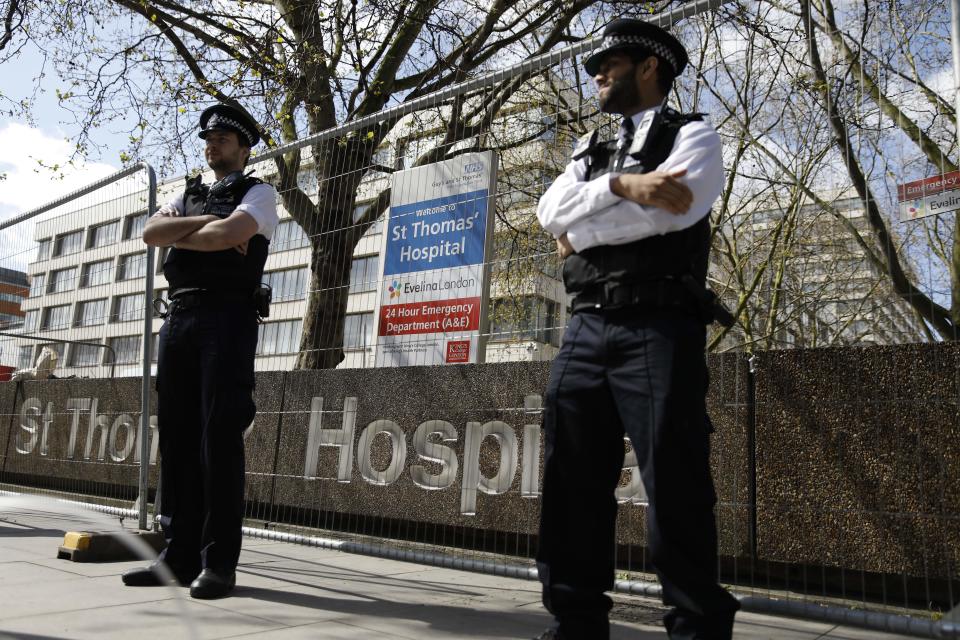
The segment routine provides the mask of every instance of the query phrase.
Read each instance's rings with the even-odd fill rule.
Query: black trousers
[[[205,567],[226,573],[234,570],[239,559],[244,503],[245,467],[243,433],[254,418],[254,361],[258,332],[255,310],[250,303],[203,298],[190,306],[175,304],[160,332],[157,377],[161,478],[161,524],[168,544],[161,556],[178,576],[189,578]]]
[[[608,614],[613,602],[603,593],[613,588],[617,505],[614,492],[621,476],[625,432],[635,449],[647,496],[648,549],[662,585],[664,604],[674,607],[664,620],[671,638],[729,639],[738,602],[718,584],[716,527],[713,510],[716,498],[709,467],[709,434],[712,430],[704,404],[709,379],[704,355],[705,328],[697,319],[677,311],[641,311],[629,308],[614,311],[578,312],[571,318],[562,348],[553,362],[545,406],[545,462],[538,562],[545,606],[558,619],[561,638],[601,640],[609,637]]]

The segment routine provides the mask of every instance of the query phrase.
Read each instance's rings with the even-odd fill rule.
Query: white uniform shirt
[[[279,220],[276,201],[276,192],[273,186],[265,183],[255,185],[248,190],[235,210],[247,213],[257,222],[258,228],[257,233],[270,240]],[[168,203],[157,210],[153,217],[164,216],[180,217],[186,215],[199,215],[199,212],[185,213],[183,195],[181,192]]]
[[[653,206],[645,206],[619,197],[610,190],[610,180],[619,173],[607,173],[589,181],[584,180],[587,168],[585,157],[572,161],[539,200],[537,214],[542,227],[558,238],[565,234],[577,253],[593,246],[624,244],[645,238],[689,228],[706,216],[723,189],[724,179],[720,140],[712,125],[704,121],[694,121],[680,128],[670,155],[654,170],[665,171],[687,168],[687,174],[679,179],[693,192],[693,201],[688,213],[678,215]],[[656,107],[634,115],[632,119],[636,126],[635,140],[642,140],[647,135]],[[629,166],[634,160],[628,156],[624,166]]]

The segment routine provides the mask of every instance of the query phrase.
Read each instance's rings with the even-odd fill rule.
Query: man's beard
[[[221,171],[232,170],[235,165],[234,159],[225,157],[222,153],[218,157],[208,160],[208,166],[215,171]]]
[[[600,99],[600,110],[605,113],[622,113],[640,103],[640,95],[635,82],[633,72],[611,82],[605,97]]]

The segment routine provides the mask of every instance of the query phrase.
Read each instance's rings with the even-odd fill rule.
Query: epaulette
[[[684,114],[670,107],[665,107],[660,112],[665,123],[672,124],[678,124],[682,126],[690,122],[697,121],[701,121],[706,114],[698,112]]]
[[[594,129],[579,139],[574,149],[572,156],[572,160],[578,160],[587,155],[590,150],[596,143],[600,130]]]
[[[651,150],[661,144],[661,140],[666,136],[670,141],[668,146],[672,147],[673,141],[681,128],[691,122],[703,120],[704,113],[697,113],[683,114],[674,109],[664,106],[655,116],[645,138],[634,138],[633,142],[627,152],[636,160],[641,161],[647,160]]]

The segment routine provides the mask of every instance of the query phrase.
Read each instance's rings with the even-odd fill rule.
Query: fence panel
[[[908,18],[890,4],[869,12],[857,7],[700,2],[651,18],[670,25],[692,53],[696,70],[679,78],[669,103],[684,112],[707,112],[723,138],[726,186],[714,209],[710,284],[737,319],[733,328],[709,327],[713,450],[722,579],[746,597],[805,606],[821,603],[912,616],[921,626],[957,603],[957,471],[949,442],[958,425],[953,317],[956,231],[951,206],[956,134],[944,88],[920,80],[942,70],[946,8],[936,3]],[[611,138],[618,123],[598,109],[596,88],[581,63],[598,42],[586,42],[486,74],[256,156],[249,167],[277,186],[282,219],[271,242],[264,280],[273,288],[274,306],[259,332],[257,419],[247,435],[249,532],[312,543],[327,535],[367,551],[383,541],[424,557],[440,548],[456,559],[519,574],[532,567],[538,507],[543,389],[571,312],[553,239],[537,224],[536,202],[568,162],[576,141],[593,130]],[[79,324],[56,333],[122,346],[110,320],[95,324],[97,285],[112,314],[116,299],[151,285],[146,274],[92,286],[86,263],[61,259],[56,247],[73,247],[73,226],[50,223],[35,239],[49,239],[49,255],[20,270],[43,276],[41,302],[25,305],[42,335],[54,335],[62,315]],[[628,460],[620,485],[617,554],[622,590],[653,589],[655,578],[644,548],[645,497]],[[122,234],[130,207],[105,200],[99,213]],[[104,375],[104,363],[80,364],[91,347],[63,353],[69,369]],[[114,274],[128,274],[125,249],[112,253]],[[890,34],[895,23],[915,36],[909,45]]]
[[[150,419],[149,389],[153,317],[151,300],[153,255],[142,243],[142,229],[156,201],[156,180],[151,166],[141,163],[100,180],[55,201],[0,223],[3,238],[0,271],[4,281],[4,312],[0,334],[0,362],[3,379],[16,381],[3,385],[4,431],[0,453],[2,483],[80,495],[106,497],[126,506],[147,490],[147,467],[139,462],[149,454],[156,430],[155,418]],[[89,379],[108,379],[106,393],[90,393]],[[140,526],[147,527],[146,501],[141,501]],[[59,378],[65,383],[54,387],[44,381]],[[68,473],[49,473],[54,468],[68,469]]]

